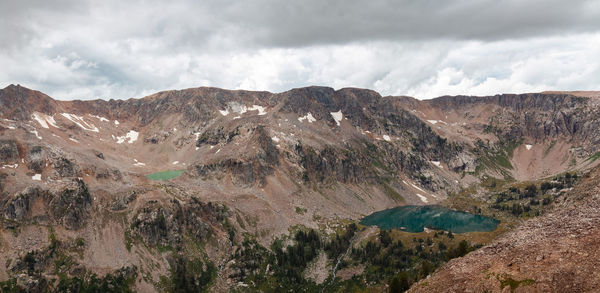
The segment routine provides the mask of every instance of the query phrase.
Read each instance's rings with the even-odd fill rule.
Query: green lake
[[[146,176],[148,178],[154,180],[160,180],[165,181],[170,179],[175,178],[181,175],[186,171],[184,170],[170,170],[168,171],[164,171],[151,174]]]
[[[500,221],[492,218],[460,211],[452,210],[442,206],[430,205],[424,206],[403,206],[376,212],[363,218],[360,223],[369,226],[375,225],[384,230],[391,229],[399,229],[404,231],[416,233],[423,232],[425,227],[440,230],[451,231],[454,233],[477,232],[486,232],[495,230]]]

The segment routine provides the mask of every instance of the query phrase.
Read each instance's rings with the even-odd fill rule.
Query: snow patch
[[[122,136],[116,137],[118,145],[126,141],[124,140],[128,140],[128,143],[131,144],[137,140],[139,136],[139,134],[137,131],[131,130],[126,135]],[[115,138],[114,136],[113,138]]]
[[[386,141],[391,141],[391,138],[387,135],[383,135],[383,139]]]
[[[435,125],[437,122],[438,124],[438,120],[427,120],[427,122],[428,122]]]
[[[411,186],[421,191],[422,192],[426,193],[425,190],[421,189],[421,188],[414,184],[410,183]]]
[[[36,112],[35,111],[32,115],[35,120],[44,128],[49,128],[48,124],[49,125],[53,126],[55,128],[59,128],[56,123],[56,122],[53,117],[48,115]]]
[[[90,113],[90,117],[91,116],[98,119],[102,122],[109,122],[109,120],[107,118],[95,115],[91,115]]]
[[[147,164],[137,161],[139,160],[135,159],[134,160],[135,163],[132,165],[137,166],[144,166]]]
[[[79,126],[81,128],[85,130],[95,132],[99,132],[98,128],[93,125],[88,123],[84,120],[82,116],[78,116],[74,114],[65,113],[61,113],[62,116]]]
[[[44,128],[48,129],[49,127],[46,121],[41,115],[36,112],[32,114],[33,118],[34,119]]]
[[[196,132],[192,134],[195,135],[195,139],[198,140],[200,135],[202,134],[200,132]]]
[[[426,197],[422,195],[417,193],[416,195],[419,197],[422,202],[427,203],[428,201],[428,199]]]
[[[227,116],[229,113],[230,112],[226,109],[224,110],[219,110],[220,114],[223,116]]]
[[[531,144],[526,144],[525,146],[527,150],[531,150],[532,146]]]
[[[201,148],[197,147],[195,149],[196,151],[200,149]]]
[[[443,166],[442,166],[440,161],[431,161],[431,163],[440,168],[443,169]]]
[[[70,140],[74,142],[79,143],[79,141],[73,138],[69,138]]]
[[[179,161],[176,161],[172,162],[172,165],[176,165],[179,164]]]
[[[239,119],[242,117],[240,116],[237,116],[233,117],[233,120]]]
[[[301,121],[306,120],[310,123],[317,121],[316,120],[311,113],[307,113],[305,116],[301,117],[298,118],[298,121],[303,122]]]
[[[251,111],[253,111],[258,110],[258,115],[265,115],[268,113],[264,110],[267,108],[258,105],[254,105],[246,110]]]
[[[121,124],[118,122],[120,121],[115,120],[114,119],[114,124],[117,125]]]
[[[221,149],[218,149],[215,153],[215,154],[219,153]]]
[[[330,112],[331,115],[335,121],[338,127],[339,125],[340,127],[340,122],[341,122],[343,118],[343,114],[341,110],[337,111],[339,112]]]
[[[39,181],[41,181],[41,174],[36,174],[32,176],[32,180]]]
[[[279,142],[280,140],[278,137],[274,136],[270,138],[275,142]]]
[[[16,169],[18,166],[18,164],[14,164],[12,165],[4,165],[3,164],[2,169],[8,168],[11,168]]]
[[[39,134],[37,130],[32,130],[34,131],[28,131],[33,134],[37,137],[37,138],[41,140],[42,138]]]

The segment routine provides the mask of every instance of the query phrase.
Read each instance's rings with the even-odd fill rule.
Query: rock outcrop
[[[11,164],[18,163],[19,161],[19,151],[18,146],[15,140],[0,140],[0,164]]]
[[[92,199],[85,183],[81,180],[77,179],[63,188],[53,192],[45,190],[38,186],[30,187],[19,193],[6,199],[1,202],[3,218],[11,222],[4,224],[14,223],[18,224],[23,223],[49,223],[61,225],[68,229],[76,230],[82,228],[86,223],[92,203]],[[34,210],[34,202],[40,201],[43,205],[42,210]]]

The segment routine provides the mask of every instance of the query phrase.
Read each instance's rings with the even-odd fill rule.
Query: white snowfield
[[[107,118],[95,115],[91,115],[90,113],[90,116],[98,119],[102,122],[109,122],[109,120]]]
[[[270,138],[272,139],[272,140],[277,143],[278,142],[281,140],[276,136],[274,136]]]
[[[249,111],[258,111],[258,115],[266,115],[267,113],[266,108],[262,106],[258,105],[252,105],[251,107],[247,107],[236,102],[230,102],[225,110],[219,110],[219,111],[222,116],[226,116],[230,114],[230,109],[232,113],[243,114]],[[238,116],[237,116],[233,119],[238,119],[242,117]]]
[[[32,180],[39,181],[41,181],[41,174],[36,174],[32,176]]]
[[[44,128],[48,129],[50,127],[47,125],[50,125],[56,128],[59,128],[56,123],[56,122],[53,117],[42,113],[34,112],[32,115],[35,120]]]
[[[428,201],[428,199],[426,197],[422,195],[417,193],[416,195],[419,197],[422,202],[427,203]]]
[[[301,121],[306,120],[310,123],[317,121],[316,120],[311,113],[307,113],[305,116],[301,117],[298,118],[298,121],[303,122]]]
[[[257,110],[259,112],[258,115],[267,115],[266,108],[258,105],[254,105],[246,110],[251,111],[255,111]]]
[[[383,135],[383,139],[386,141],[391,141],[391,140],[390,136],[386,135]]]
[[[527,150],[531,150],[532,146],[531,144],[526,144],[525,146]]]
[[[96,127],[92,124],[88,123],[84,120],[82,116],[78,116],[74,114],[65,113],[61,113],[62,116],[79,126],[81,128],[87,131],[98,132],[99,132],[98,128]]]
[[[4,165],[3,164],[2,169],[8,168],[12,168],[14,169],[18,167],[18,164],[14,164],[12,165]]]
[[[340,122],[341,122],[343,118],[343,114],[341,110],[337,111],[339,112],[330,112],[330,113],[337,125],[338,126],[340,126]]]
[[[132,165],[137,166],[144,166],[147,164],[137,161],[139,160],[135,159],[134,160],[135,163]]]
[[[119,121],[115,120],[114,123],[115,125],[119,125],[120,124]]]
[[[114,137],[117,139],[117,143],[120,144],[121,144],[127,140],[128,140],[128,143],[131,144],[137,140],[139,136],[139,134],[137,131],[131,130],[124,136]]]
[[[442,169],[443,169],[443,166],[442,166],[440,161],[431,161],[431,163]]]

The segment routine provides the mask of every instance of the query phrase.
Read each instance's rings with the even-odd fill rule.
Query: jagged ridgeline
[[[60,101],[24,87],[12,85],[0,90],[0,258],[7,261],[0,266],[0,291],[59,292],[99,292],[304,291],[344,291],[368,288],[383,290],[392,281],[401,286],[414,283],[451,258],[458,257],[490,241],[500,230],[475,235],[438,231],[413,234],[396,230],[381,233],[377,228],[357,225],[365,215],[401,205],[440,204],[500,219],[499,229],[509,229],[523,218],[536,216],[560,201],[562,187],[573,188],[579,175],[598,164],[600,136],[598,99],[563,93],[504,95],[489,97],[446,97],[425,101],[404,97],[383,97],[370,89],[310,87],[276,93],[200,88],[162,92],[140,99],[118,100]]]

